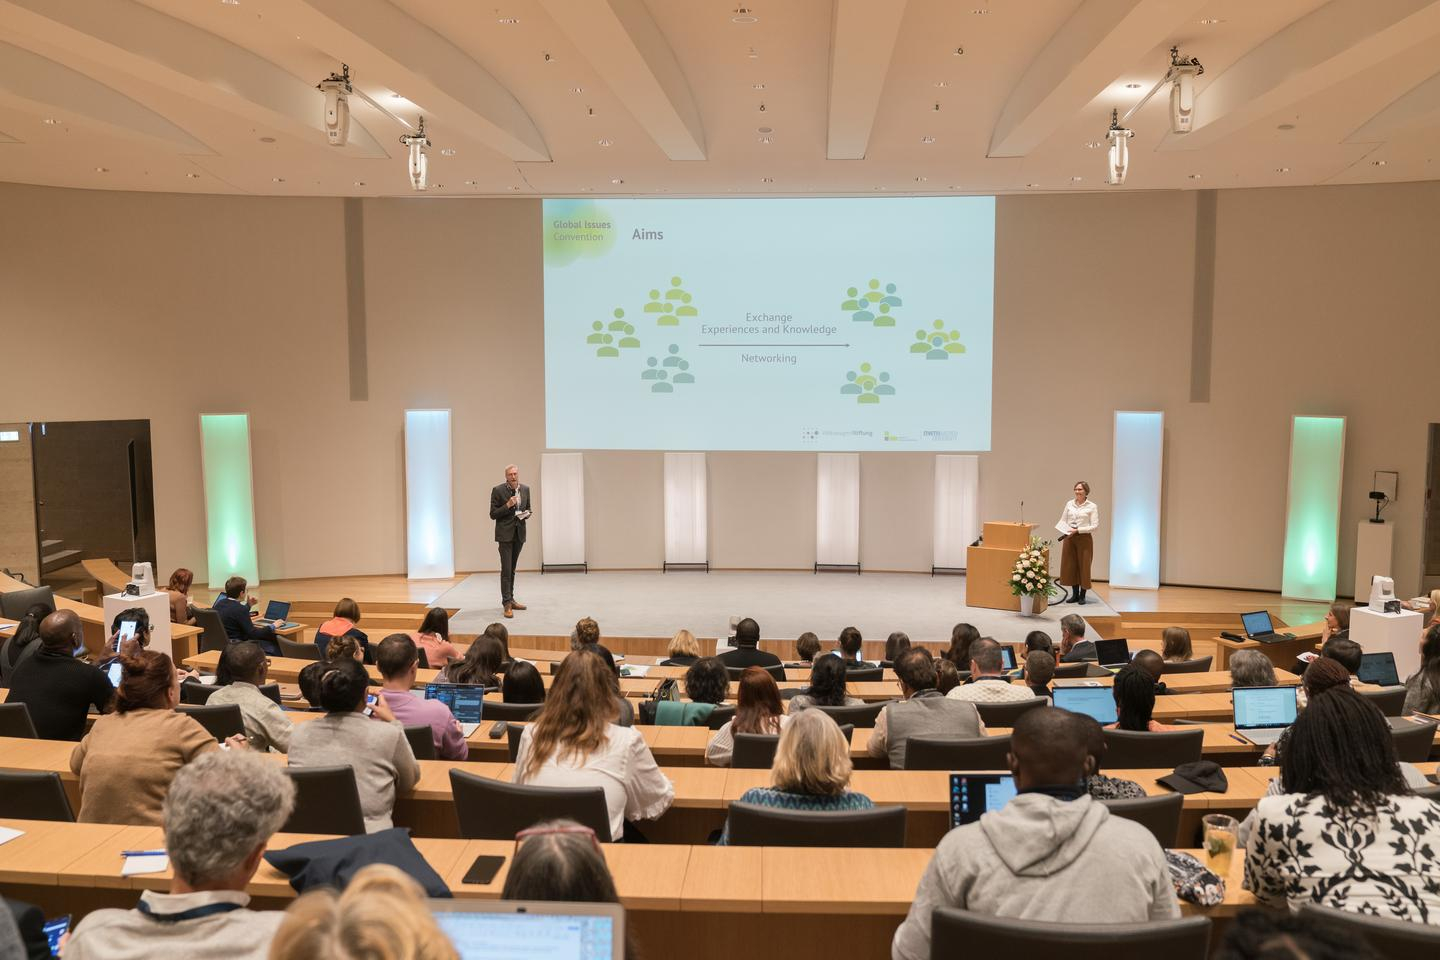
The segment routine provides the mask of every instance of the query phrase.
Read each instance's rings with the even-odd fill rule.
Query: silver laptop
[[[427,901],[440,928],[448,937],[462,960],[623,960],[625,939],[625,910],[618,904],[451,899]]]
[[[1237,733],[1257,745],[1267,745],[1277,742],[1286,728],[1295,722],[1297,714],[1297,688],[1293,686],[1273,687],[1246,687],[1236,688],[1232,691],[1234,726]]]

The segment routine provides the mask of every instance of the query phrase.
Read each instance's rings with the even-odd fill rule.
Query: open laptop
[[[464,737],[468,738],[473,735],[480,725],[482,717],[484,689],[481,685],[471,684],[428,683],[425,686],[425,699],[439,700],[445,704],[460,723]]]
[[[1295,638],[1291,634],[1283,634],[1275,632],[1270,615],[1266,609],[1242,614],[1242,625],[1248,639],[1264,643],[1273,643]]]
[[[984,813],[998,810],[1006,805],[1017,793],[1013,776],[1008,774],[951,772],[950,776],[951,820],[952,828],[977,821]]]
[[[1383,686],[1397,686],[1401,684],[1393,653],[1388,651],[1363,654],[1357,676],[1361,682]]]
[[[1061,687],[1057,686],[1052,689],[1053,702],[1055,707],[1089,715],[1103,725],[1117,722],[1118,716],[1112,688],[1107,686]]]
[[[293,625],[287,622],[287,620],[291,604],[285,601],[272,600],[268,602],[263,618],[258,619],[258,623],[272,626],[278,628],[285,628]]]
[[[1124,638],[1115,639],[1100,639],[1093,642],[1099,666],[1111,669],[1117,669],[1130,662],[1131,656],[1128,645],[1128,640]]]
[[[623,960],[625,952],[625,910],[618,904],[451,899],[427,901],[440,929],[447,935],[462,960]]]
[[[1287,727],[1294,723],[1297,715],[1297,688],[1293,686],[1277,686],[1273,687],[1239,687],[1232,690],[1234,726],[1237,733],[1256,745],[1268,745],[1276,742]]]

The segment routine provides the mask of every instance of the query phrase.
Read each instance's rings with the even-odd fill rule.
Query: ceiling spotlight
[[[457,154],[457,150],[454,148],[443,148],[440,152],[442,156],[448,157],[452,157]]]
[[[935,143],[935,137],[927,135],[926,136],[922,136],[921,140],[922,144],[931,144]]]
[[[97,166],[94,170],[98,173],[109,173],[109,168],[102,166]]]
[[[1225,22],[1223,18],[1211,17],[1205,17],[1198,21],[1201,25],[1212,26]]]
[[[762,91],[766,89],[766,84],[763,82],[752,83],[752,89],[758,91]]]
[[[1113,185],[1120,185],[1124,183],[1128,172],[1128,140],[1134,137],[1134,131],[1120,126],[1118,114],[1118,109],[1112,109],[1112,123],[1106,134],[1106,138],[1109,143],[1108,160],[1108,177],[1107,182]]]
[[[272,182],[277,183],[285,183],[285,178],[276,176],[278,177],[272,177]]]
[[[1387,161],[1383,159],[1379,159],[1370,162],[1372,166],[1383,166],[1387,165]]]
[[[192,179],[198,179],[200,176],[200,174],[195,172],[187,172],[185,177]]]
[[[259,138],[259,142],[270,144],[276,142],[276,138],[272,136],[265,136]]]
[[[1041,185],[1037,183],[1027,183],[1025,186],[1028,188],[1036,188]]]
[[[957,46],[954,50],[952,56],[963,56],[965,52],[963,46]]]
[[[1178,47],[1171,47],[1171,65],[1165,77],[1171,82],[1170,97],[1171,132],[1178,135],[1189,133],[1193,127],[1195,98],[1194,93],[1194,79],[1204,73],[1204,68],[1195,57],[1181,57],[1178,52]]]
[[[571,92],[575,94],[583,93],[583,87],[579,86],[571,87]]]
[[[477,186],[477,181],[472,179],[465,181],[465,185],[470,186]]]
[[[518,185],[512,185],[509,189],[512,191],[518,191],[522,188]]]
[[[762,144],[770,144],[772,141],[772,137],[768,135],[761,135],[757,140]]]
[[[399,138],[399,142],[408,148],[408,169],[410,181],[413,189],[422,192],[427,189],[428,158],[428,148],[433,145],[425,133],[424,119],[423,114],[419,119],[419,126],[416,133],[403,135]]]
[[[764,177],[760,179],[762,183],[772,183],[774,182],[773,178],[768,177]]]
[[[750,24],[757,23],[759,19],[754,13],[752,9],[742,5],[735,8],[732,12],[732,22],[739,24]]]
[[[504,25],[516,25],[520,22],[518,17],[509,16],[511,17],[497,17],[497,23]]]
[[[1126,89],[1133,90],[1139,89],[1144,85],[1137,82],[1131,82],[1124,85]]]
[[[1084,177],[1077,175],[1069,177],[1072,183],[1077,183],[1082,181]]]
[[[241,0],[220,0],[222,5],[234,6],[238,6]]]
[[[1284,166],[1275,168],[1275,172],[1282,174],[1290,172],[1291,168],[1287,166]]]
[[[1105,146],[1105,142],[1101,140],[1092,140],[1085,143],[1086,148],[1095,149]]]
[[[543,52],[543,62],[548,63],[554,62],[554,58],[552,56],[549,52]]]
[[[353,90],[347,65],[342,63],[342,72],[338,74],[332,73],[317,86],[324,93],[323,125],[330,145],[344,147],[348,142],[350,117],[348,99]]]
[[[752,46],[748,50],[747,57],[750,59],[758,59],[759,57],[758,51]]]
[[[941,105],[939,101],[935,101],[933,105],[933,112],[939,112],[941,109]]]
[[[773,133],[773,128],[768,126],[762,126],[757,128],[758,133],[767,135]]]
[[[1198,180],[1202,178],[1202,175],[1197,173],[1188,174],[1188,178],[1192,180]]]
[[[43,119],[43,123],[47,125],[59,125],[61,122],[58,118],[48,117]]]
[[[625,181],[621,178],[612,178],[610,183],[617,185],[622,185]]]
[[[917,176],[913,179],[918,183],[927,181],[928,177],[922,175],[921,176]]]
[[[597,141],[599,146],[604,147],[609,147],[613,145],[613,140],[606,138],[602,138]]]
[[[366,187],[366,182],[362,180],[354,181],[354,186],[359,187]]]
[[[934,86],[938,88],[945,88],[949,86],[949,82],[945,80],[939,80],[934,82]]]

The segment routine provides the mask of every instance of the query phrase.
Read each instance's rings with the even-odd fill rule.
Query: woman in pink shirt
[[[419,650],[424,651],[428,666],[433,669],[440,669],[461,657],[461,653],[449,639],[449,614],[444,608],[429,608],[418,631],[409,634]]]

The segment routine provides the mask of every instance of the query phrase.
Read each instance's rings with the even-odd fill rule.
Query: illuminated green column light
[[[1293,417],[1282,584],[1282,595],[1288,598],[1329,601],[1336,597],[1340,503],[1343,465],[1345,417]]]
[[[252,588],[259,580],[254,514],[250,434],[247,414],[201,415],[202,465],[207,528],[208,583],[217,589],[229,577],[237,574],[244,577]]]

